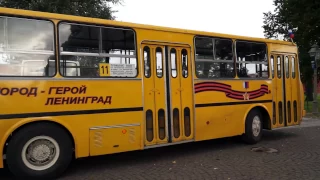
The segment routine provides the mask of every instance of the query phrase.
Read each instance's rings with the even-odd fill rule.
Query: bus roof
[[[42,12],[38,11],[26,10],[10,8],[6,8],[0,7],[0,14],[27,16],[44,19],[44,18],[56,20],[77,21],[75,22],[90,23],[95,24],[108,25],[124,27],[142,29],[162,31],[178,33],[183,33],[188,34],[208,36],[222,37],[234,39],[244,40],[257,41],[269,43],[280,44],[292,46],[297,46],[294,43],[285,41],[276,40],[261,38],[257,38],[245,36],[241,36],[229,34],[225,34],[212,32],[193,30],[186,29],[174,28],[159,26],[140,24],[136,23],[124,22],[115,20],[111,20],[95,18],[79,16],[62,14]]]

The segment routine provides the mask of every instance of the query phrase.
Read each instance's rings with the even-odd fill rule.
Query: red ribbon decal
[[[234,99],[241,100],[247,99],[247,100],[251,99],[255,99],[260,97],[264,95],[269,93],[267,85],[263,84],[259,87],[261,88],[256,90],[250,91],[240,91],[232,90],[232,89],[231,85],[215,82],[201,82],[203,83],[199,83],[195,84],[195,93],[198,93],[208,91],[216,91],[223,92],[225,93],[227,97]]]

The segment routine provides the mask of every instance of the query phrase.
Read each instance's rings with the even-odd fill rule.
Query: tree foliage
[[[4,7],[22,9],[39,11],[56,13],[73,15],[91,17],[107,19],[116,19],[113,15],[114,12],[109,4],[121,4],[122,0],[0,0],[0,6]]]
[[[312,88],[312,79],[313,71],[311,66],[310,59],[308,52],[311,47],[314,43],[320,44],[320,1],[310,0],[273,0],[275,8],[273,12],[264,12],[264,18],[263,25],[265,37],[268,38],[284,40],[289,40],[288,34],[288,30],[292,29],[295,35],[294,41],[297,45],[299,49],[299,55],[301,75],[303,83],[305,84],[307,89]],[[319,81],[319,75],[318,78]]]
[[[294,29],[296,37],[295,40],[299,45],[305,45],[310,46],[314,43],[319,42],[320,38],[320,5],[320,1],[308,0],[274,0],[275,9],[274,12],[268,12],[264,13],[264,23],[263,27],[264,29],[265,37],[270,38],[275,38],[280,39],[278,35],[284,35],[284,39],[287,40],[288,38],[288,29]]]

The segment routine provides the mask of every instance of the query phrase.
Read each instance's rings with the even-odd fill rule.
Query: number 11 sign
[[[110,65],[107,63],[100,63],[99,66],[99,75],[102,76],[110,76]]]

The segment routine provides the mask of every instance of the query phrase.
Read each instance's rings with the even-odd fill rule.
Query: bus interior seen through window
[[[68,24],[64,23],[59,25],[59,31],[61,55],[61,66],[60,70],[63,76],[70,76],[66,73],[67,69],[77,69],[81,72],[75,76],[92,78],[99,76],[98,72],[99,63],[122,64],[134,64],[137,69],[137,59],[133,57],[118,57],[118,55],[122,55],[135,56],[134,32],[131,30],[120,29],[74,24]],[[67,66],[66,61],[78,62],[79,66]]]

